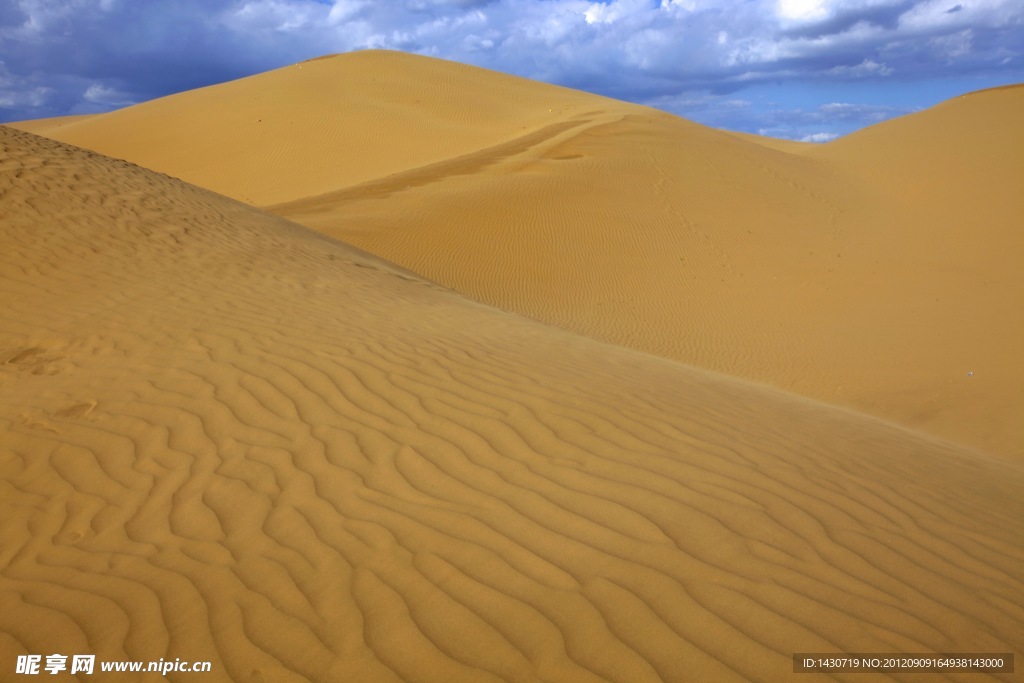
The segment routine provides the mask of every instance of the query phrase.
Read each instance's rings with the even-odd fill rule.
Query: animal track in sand
[[[66,372],[65,356],[40,347],[27,347],[15,351],[5,360],[0,364],[13,367],[19,373],[35,375],[54,375]]]
[[[54,417],[77,418],[85,418],[90,416],[97,406],[97,400],[92,400],[82,403],[77,403],[61,409],[54,413]]]

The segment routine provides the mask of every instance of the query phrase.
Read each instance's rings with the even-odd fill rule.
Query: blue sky
[[[175,92],[240,77],[325,54],[367,48],[388,48],[445,58],[654,106],[709,125],[796,139],[824,141],[885,119],[920,109],[970,90],[1024,81],[1024,0],[488,0],[0,0],[0,121],[104,111]]]

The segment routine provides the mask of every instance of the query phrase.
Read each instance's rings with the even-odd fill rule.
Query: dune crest
[[[779,680],[790,675],[793,651],[1008,651],[1024,643],[1024,472],[1018,467],[981,457],[865,417],[575,335],[484,306],[295,225],[169,177],[0,126],[0,481],[3,485],[0,543],[0,663],[24,653],[93,652],[103,659],[187,659],[213,661],[215,681],[594,681]]]

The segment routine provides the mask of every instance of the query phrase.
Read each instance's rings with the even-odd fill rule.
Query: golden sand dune
[[[1024,271],[1021,267],[1024,172],[1024,88],[982,92],[821,146],[771,141],[713,130],[654,110],[443,61],[389,52],[361,52],[311,62],[85,119],[30,123],[31,130],[147,166],[260,206],[375,253],[478,300],[589,336],[875,414],[998,455],[1024,462],[1024,362]]]
[[[168,680],[309,681],[778,681],[790,677],[794,651],[1020,651],[1024,636],[1024,471],[863,416],[572,334],[484,306],[280,219],[159,174],[0,126],[0,660],[8,668],[18,653],[96,653],[101,660],[210,660],[213,674],[169,674]]]
[[[318,194],[469,153],[535,132],[596,107],[621,105],[613,100],[450,62],[386,51],[369,51],[312,60],[240,80],[178,94],[98,116],[68,117],[15,124],[27,130],[144,165],[237,199],[263,206]]]

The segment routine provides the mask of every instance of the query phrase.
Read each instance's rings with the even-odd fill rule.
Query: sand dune
[[[103,115],[27,122],[17,127],[140,164],[249,203],[263,206],[323,193],[480,150],[530,133],[601,106],[620,106],[613,100],[450,62],[385,51],[368,51],[312,60],[240,80],[170,96]]]
[[[94,652],[102,659],[209,659],[215,669],[202,680],[273,681],[778,681],[790,676],[793,651],[1019,651],[1024,639],[1024,470],[867,417],[569,333],[479,304],[286,221],[159,174],[0,126],[0,483],[0,663],[22,653]],[[992,680],[975,674],[947,676],[952,680]]]
[[[1024,111],[1024,88],[981,92],[822,146],[773,141],[714,130],[650,109],[437,60],[388,52],[364,52],[323,59],[61,125],[29,124],[37,132],[138,163],[260,206],[364,249],[489,304],[596,338],[874,414],[1018,462],[1024,461],[1024,365],[1018,358],[1024,343],[1024,272],[1018,265],[1024,239],[1018,225],[1024,210],[1024,134],[1017,122]]]

